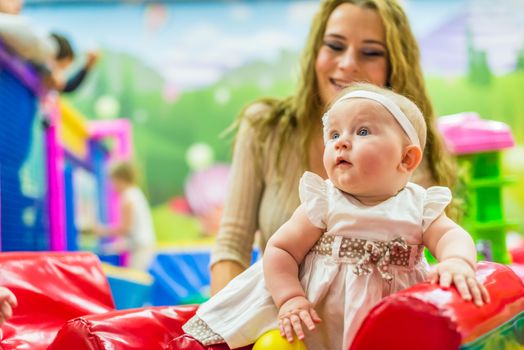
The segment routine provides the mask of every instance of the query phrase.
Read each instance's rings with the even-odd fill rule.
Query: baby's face
[[[333,184],[343,191],[356,196],[388,196],[396,194],[405,184],[406,180],[399,171],[405,146],[409,143],[401,127],[388,110],[376,101],[358,98],[353,98],[339,102],[333,106],[329,113],[328,138],[324,153],[324,165],[328,175]]]

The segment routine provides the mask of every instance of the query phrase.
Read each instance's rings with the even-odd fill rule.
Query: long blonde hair
[[[389,65],[387,84],[392,90],[411,99],[422,111],[427,123],[427,142],[425,154],[432,176],[437,184],[454,188],[456,179],[452,159],[447,153],[436,127],[436,116],[425,85],[420,63],[420,57],[418,45],[412,32],[405,12],[395,0],[324,0],[313,20],[309,35],[301,59],[301,67],[298,86],[294,95],[281,100],[264,98],[256,102],[268,105],[263,114],[250,119],[261,140],[265,140],[268,134],[274,133],[278,144],[283,145],[290,136],[297,137],[302,150],[309,150],[313,136],[320,126],[320,119],[324,107],[320,97],[315,69],[316,59],[322,44],[327,23],[332,12],[341,4],[348,3],[377,11],[385,28]],[[308,164],[308,152],[304,151],[301,156],[306,169]],[[278,169],[282,169],[279,164],[283,147],[280,147],[276,159]],[[241,112],[240,119],[245,115],[245,109]]]

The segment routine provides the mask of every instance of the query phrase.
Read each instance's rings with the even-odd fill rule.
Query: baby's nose
[[[350,141],[346,138],[341,137],[336,141],[335,146],[338,149],[345,149],[350,147]]]

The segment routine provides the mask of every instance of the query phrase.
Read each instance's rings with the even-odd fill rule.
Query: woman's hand
[[[288,300],[280,307],[278,316],[280,333],[281,337],[286,337],[289,342],[293,341],[294,337],[293,332],[297,335],[298,339],[303,340],[305,336],[302,327],[302,321],[310,331],[315,330],[315,323],[321,322],[320,318],[309,301],[304,296],[297,296]]]
[[[477,306],[481,306],[485,303],[489,303],[490,299],[489,294],[483,284],[477,280],[474,269],[466,260],[459,257],[451,257],[442,261],[434,266],[428,275],[428,279],[431,283],[435,283],[439,282],[440,286],[447,288],[453,283],[456,287],[459,293],[464,300],[472,300]]]

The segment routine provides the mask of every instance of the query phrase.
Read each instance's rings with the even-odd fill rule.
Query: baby
[[[323,117],[325,149],[323,158],[328,180],[310,172],[304,173],[299,186],[301,203],[292,216],[269,240],[263,259],[241,274],[215,296],[201,306],[194,317],[183,326],[184,331],[205,345],[225,343],[232,349],[253,343],[261,335],[272,328],[279,328],[281,335],[292,342],[295,335],[304,341],[309,349],[347,349],[370,309],[384,297],[426,280],[448,287],[453,283],[462,297],[480,306],[490,299],[485,287],[476,279],[476,252],[474,243],[469,234],[446,216],[444,210],[451,200],[450,189],[443,187],[424,188],[408,181],[421,161],[426,140],[426,127],[423,115],[412,101],[391,91],[368,84],[357,84],[343,91]],[[423,254],[424,245],[440,262],[430,271]]]

